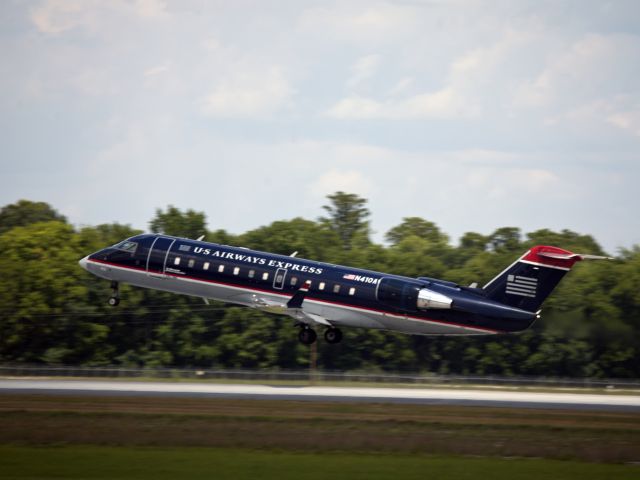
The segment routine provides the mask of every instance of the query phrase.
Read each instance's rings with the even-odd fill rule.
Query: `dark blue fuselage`
[[[284,305],[281,313],[289,314],[285,304],[304,284],[308,286],[301,309],[309,320],[332,326],[355,326],[395,330],[406,333],[443,335],[460,334],[484,334],[523,331],[537,318],[534,313],[490,300],[481,289],[474,289],[432,279],[415,279],[384,273],[330,264],[247,249],[155,234],[143,234],[131,238],[117,245],[94,253],[82,260],[83,267],[95,274],[113,281],[225,301],[260,308],[277,304]],[[446,307],[425,306],[421,298],[435,296],[439,298],[445,297],[451,301]]]

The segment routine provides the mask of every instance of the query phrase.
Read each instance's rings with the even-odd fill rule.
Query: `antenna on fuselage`
[[[205,235],[202,235],[195,240],[197,241],[202,241],[205,237]]]
[[[298,251],[294,251],[294,252],[290,254],[290,257],[296,257],[296,256],[298,253]]]

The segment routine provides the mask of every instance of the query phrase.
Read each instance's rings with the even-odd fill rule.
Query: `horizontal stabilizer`
[[[586,254],[578,254],[569,252],[565,253],[561,253],[557,252],[540,250],[538,251],[538,255],[543,257],[555,259],[566,260],[577,260],[575,261],[584,260],[613,260],[613,258],[611,257],[602,256]]]
[[[581,259],[584,260],[614,260],[614,258],[612,257],[594,255],[584,254],[580,254]]]

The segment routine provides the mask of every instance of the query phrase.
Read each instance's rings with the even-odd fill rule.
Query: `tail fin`
[[[595,259],[608,259],[608,257],[578,254],[552,246],[535,246],[487,284],[483,288],[488,298],[504,304],[532,312],[538,311],[543,302],[551,293],[564,276],[573,266],[577,261]]]

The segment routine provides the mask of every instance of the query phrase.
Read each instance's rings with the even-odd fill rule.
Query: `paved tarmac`
[[[0,394],[32,393],[37,394],[143,396],[168,396],[298,400],[382,403],[404,403],[442,405],[472,405],[479,406],[601,410],[640,411],[640,395],[537,392],[494,390],[447,389],[431,388],[368,388],[312,386],[282,386],[175,382],[106,381],[34,379],[0,379]]]

